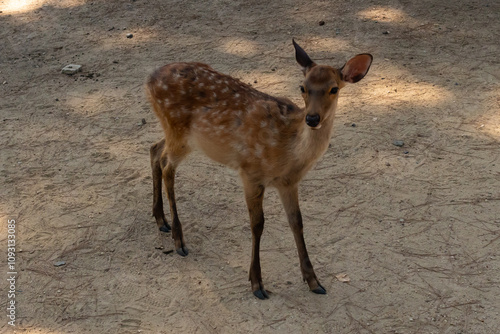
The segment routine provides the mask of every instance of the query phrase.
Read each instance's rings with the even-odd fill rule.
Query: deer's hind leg
[[[176,252],[183,257],[188,255],[188,249],[183,237],[182,226],[178,216],[174,188],[176,168],[179,164],[187,155],[191,151],[186,143],[181,143],[178,145],[165,145],[164,149],[161,156],[162,166],[162,176],[164,181],[169,202],[170,210],[172,221],[172,237],[174,240]]]
[[[150,154],[152,171],[153,187],[153,207],[152,211],[156,221],[158,227],[160,231],[165,232],[171,232],[171,227],[168,223],[164,213],[162,193],[162,171],[166,165],[166,161],[162,160],[162,156],[165,145],[165,139],[164,139],[152,145],[150,149]]]

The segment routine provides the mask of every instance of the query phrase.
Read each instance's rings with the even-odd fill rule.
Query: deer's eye
[[[304,86],[300,86],[300,89],[301,93],[305,93],[305,89]]]
[[[333,87],[332,89],[331,87],[330,94],[335,95],[333,94],[337,94],[338,90],[338,87]]]

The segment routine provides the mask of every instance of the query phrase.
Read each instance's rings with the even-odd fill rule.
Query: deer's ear
[[[296,52],[295,53],[296,59],[298,63],[302,68],[304,75],[313,67],[316,65],[310,58],[306,52],[293,40],[292,40]]]
[[[372,63],[373,57],[371,54],[359,54],[349,60],[341,69],[342,79],[344,82],[355,83],[359,81],[364,78],[368,71]]]

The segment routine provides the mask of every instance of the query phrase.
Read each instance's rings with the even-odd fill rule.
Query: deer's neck
[[[312,129],[304,123],[303,121],[299,130],[299,138],[300,144],[296,146],[296,155],[301,161],[301,165],[305,166],[306,171],[313,167],[317,160],[322,157],[325,152],[328,148],[333,131],[333,116],[332,119],[326,120],[322,123],[321,129]]]

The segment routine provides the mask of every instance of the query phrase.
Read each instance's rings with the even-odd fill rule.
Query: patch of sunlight
[[[358,16],[363,19],[375,21],[379,22],[396,23],[404,23],[406,24],[411,23],[415,23],[415,20],[413,19],[403,11],[399,9],[388,7],[383,7],[379,6],[368,9],[364,10],[358,13]]]
[[[84,92],[69,92],[65,98],[65,104],[75,113],[86,116],[91,116],[99,114],[111,112],[117,110],[117,103],[123,100],[124,96],[127,98],[127,93],[120,89],[105,91],[107,92],[100,91],[96,89]],[[143,100],[146,100],[145,96]]]
[[[3,13],[10,14],[16,14],[23,13],[35,10],[44,6],[51,6],[59,8],[68,8],[73,7],[84,4],[86,2],[83,0],[70,0],[62,2],[61,1],[41,0],[5,0],[0,2],[0,9]]]
[[[265,93],[276,96],[288,97],[294,101],[294,97],[297,97],[297,100],[302,100],[299,88],[299,86],[303,77],[300,67],[293,62],[287,69],[289,69],[288,73],[266,72],[256,70],[245,73],[238,73],[234,76],[245,83],[250,83],[253,88]]]
[[[479,124],[477,124],[479,131],[484,132],[496,140],[500,140],[500,114],[498,111],[498,105],[500,105],[500,90],[497,90],[495,93],[483,99],[483,107],[485,111],[485,115],[479,120]]]
[[[486,124],[482,124],[480,125],[480,129],[496,139],[496,140],[500,140],[500,115],[495,115],[490,118]]]
[[[436,86],[431,83],[423,82],[398,82],[388,87],[382,83],[384,81],[371,80],[370,85],[370,90],[369,94],[376,97],[370,100],[369,104],[381,106],[398,106],[402,104],[406,105],[409,107],[434,107],[448,103],[452,103],[456,98],[453,93],[443,87]]]
[[[258,43],[244,39],[240,38],[230,38],[223,42],[220,48],[224,52],[229,54],[238,56],[243,57],[248,57],[253,56],[259,53],[259,48]]]
[[[33,10],[39,7],[40,3],[40,1],[36,0],[12,0],[8,1],[3,1],[3,5],[0,7],[4,13],[14,13],[25,12]]]

